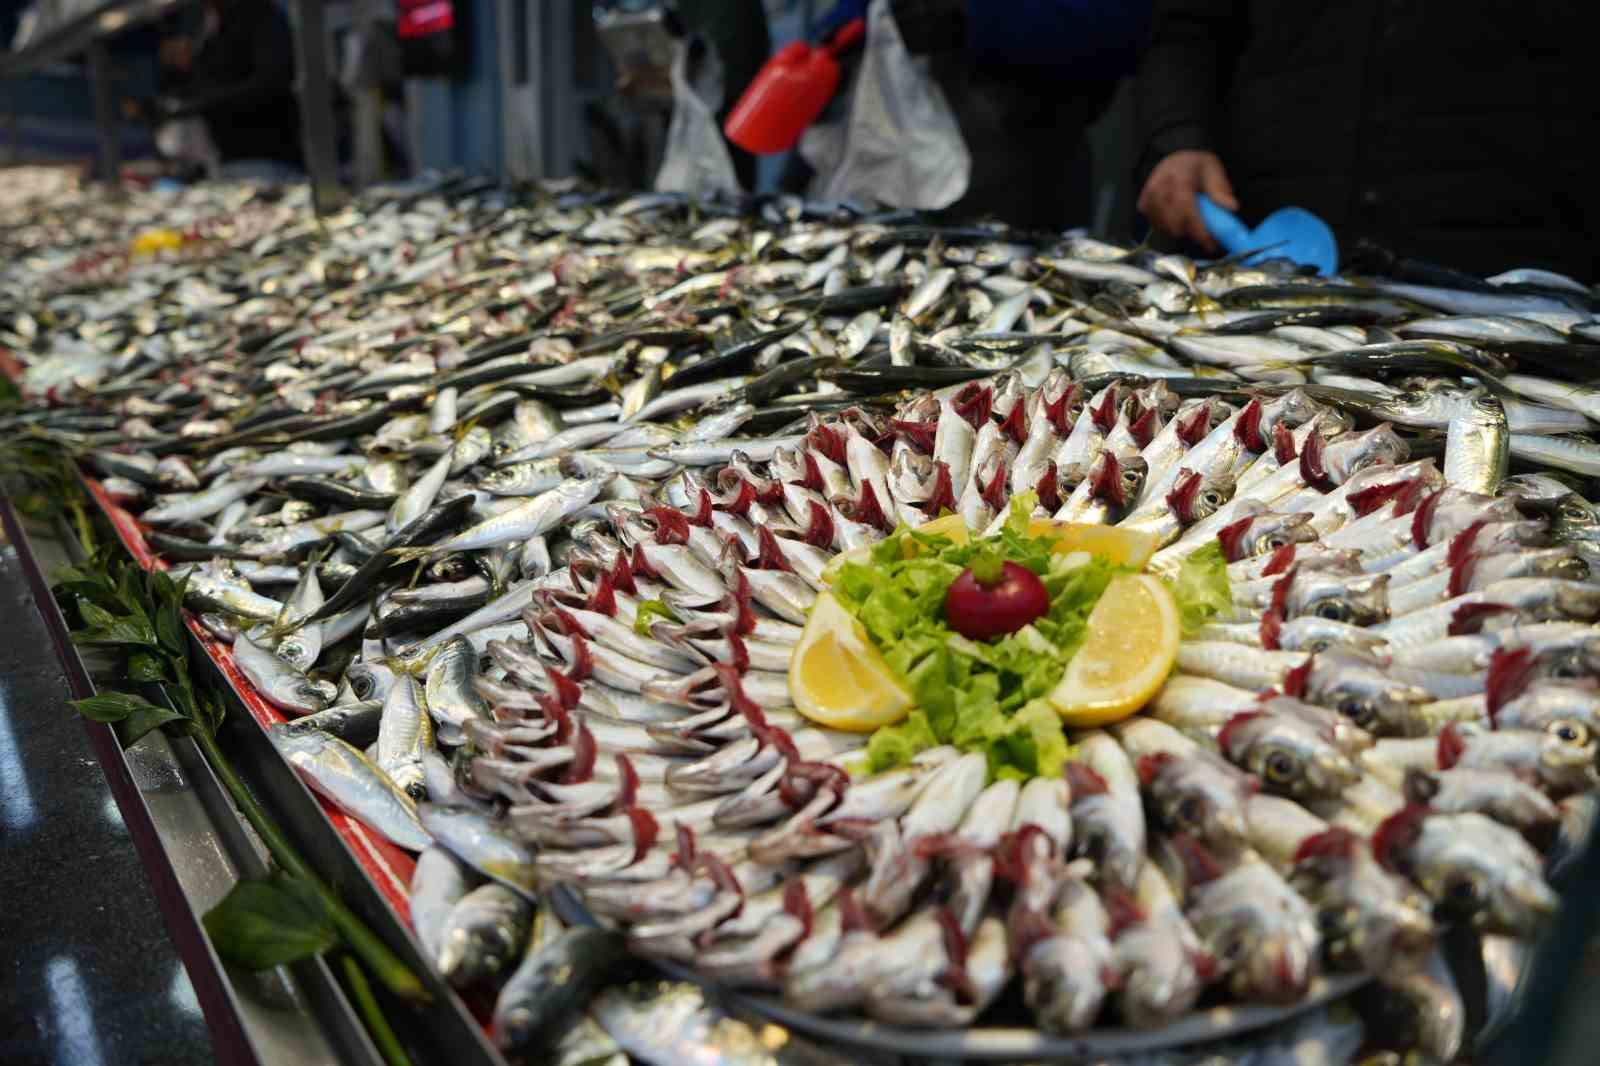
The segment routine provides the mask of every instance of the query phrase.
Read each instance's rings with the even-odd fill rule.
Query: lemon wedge
[[[829,592],[820,593],[790,661],[789,691],[797,709],[808,718],[830,728],[854,732],[868,732],[899,721],[910,711],[912,700],[860,625]]]
[[[1158,541],[1156,534],[1144,531],[1097,524],[1067,522],[1048,519],[1035,519],[1030,523],[1029,532],[1032,536],[1053,540],[1052,552],[1059,554],[1082,551],[1105,558],[1114,565],[1142,569],[1157,549]]]
[[[1097,726],[1123,719],[1143,707],[1161,687],[1173,667],[1180,642],[1180,617],[1172,595],[1163,583],[1150,575],[1138,574],[1115,577],[1088,617],[1086,638],[1049,698],[1067,725],[1079,728]]]

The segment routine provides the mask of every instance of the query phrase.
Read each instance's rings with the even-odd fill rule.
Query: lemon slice
[[[1086,639],[1069,664],[1062,679],[1049,698],[1067,724],[1074,727],[1096,726],[1123,719],[1143,707],[1163,684],[1174,664],[1180,640],[1180,617],[1171,593],[1156,577],[1140,574],[1115,577],[1088,617]]]
[[[1054,540],[1052,551],[1058,554],[1082,551],[1108,559],[1112,564],[1142,569],[1157,549],[1158,537],[1154,533],[1105,525],[1057,521],[1050,519],[1035,519],[1030,523],[1029,533],[1034,536]]]
[[[797,709],[808,718],[830,728],[854,732],[868,732],[903,719],[912,706],[912,697],[902,686],[860,625],[830,593],[823,592],[818,598],[790,661],[789,691]]]

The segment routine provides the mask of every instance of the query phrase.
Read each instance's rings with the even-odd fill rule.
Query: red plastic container
[[[865,20],[856,19],[844,25],[829,43],[819,48],[802,41],[791,42],[773,55],[752,81],[726,119],[723,130],[731,142],[755,155],[778,154],[793,147],[807,127],[818,117],[838,88],[840,73],[836,57],[865,38]]]

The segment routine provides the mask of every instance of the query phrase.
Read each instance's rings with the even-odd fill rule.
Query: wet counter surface
[[[0,544],[0,739],[0,947],[0,1061],[8,1066],[130,1064],[176,1066],[214,1061],[211,1041],[190,981],[171,941],[148,880],[81,722],[65,703],[69,697],[66,679],[11,544]]]

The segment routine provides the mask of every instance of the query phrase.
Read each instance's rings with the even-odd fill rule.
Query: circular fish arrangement
[[[1089,392],[1059,369],[1031,389],[1011,375],[905,400],[884,418],[861,410],[816,420],[800,442],[769,459],[669,478],[655,501],[612,507],[524,612],[530,638],[487,645],[507,679],[477,682],[497,723],[473,725],[472,782],[509,802],[505,826],[527,846],[530,881],[570,884],[597,917],[627,929],[630,945],[733,985],[770,990],[804,1011],[860,1010],[885,1022],[915,1026],[970,1026],[1013,984],[1043,1029],[1070,1034],[1110,1016],[1140,1028],[1173,1022],[1215,987],[1246,1003],[1287,1003],[1303,996],[1318,971],[1384,973],[1431,948],[1437,918],[1511,936],[1532,936],[1556,908],[1540,852],[1560,836],[1564,802],[1586,805],[1595,780],[1593,656],[1600,647],[1600,595],[1576,546],[1552,545],[1549,498],[1540,479],[1511,479],[1498,496],[1454,486],[1444,473],[1455,459],[1415,458],[1389,425],[1354,431],[1345,415],[1296,388],[1238,403],[1114,379]],[[1228,601],[1177,648],[1175,669],[1138,716],[1069,736],[1073,755],[1058,774],[996,776],[985,752],[935,744],[887,770],[864,772],[863,733],[831,730],[797,712],[785,674],[835,555],[900,538],[952,507],[966,530],[995,530],[1022,492],[1028,520],[1098,521],[1155,534],[1150,569],[1169,572],[1209,546],[1226,562]]]
[[[1196,1038],[1196,1011],[1215,1004],[1291,1007],[1371,973],[1443,1060],[1462,1039],[1449,995],[1419,968],[1444,923],[1529,939],[1558,905],[1546,875],[1586,835],[1595,810],[1600,523],[1580,479],[1600,473],[1600,394],[1573,380],[1600,349],[1596,295],[1570,280],[1530,270],[1451,288],[1374,277],[1304,278],[1283,264],[1197,263],[1085,239],[935,226],[776,199],[754,215],[665,195],[615,198],[551,184],[518,201],[483,187],[364,203],[319,226],[299,195],[259,200],[241,188],[62,210],[7,229],[2,342],[18,356],[31,406],[6,423],[71,448],[143,525],[148,546],[187,573],[186,601],[264,697],[288,716],[272,739],[310,786],[418,857],[410,916],[425,953],[458,988],[498,989],[495,1035],[507,1049],[527,1048],[612,958],[615,937],[529,928],[543,890],[562,885],[637,952],[756,994],[794,1018],[838,1014],[921,1030],[1028,1024],[1064,1037],[1112,1027]],[[179,249],[128,249],[152,229],[181,236]],[[554,972],[583,978],[552,1001]]]

